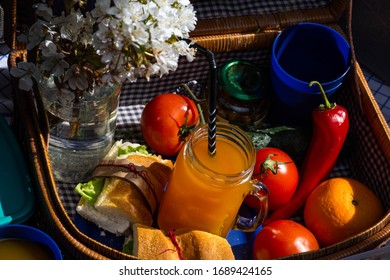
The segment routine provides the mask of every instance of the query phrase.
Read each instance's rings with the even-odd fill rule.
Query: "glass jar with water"
[[[40,83],[40,91],[46,110],[49,126],[49,138],[48,151],[54,175],[56,180],[67,183],[72,183],[83,182],[89,180],[93,170],[100,161],[107,153],[113,144],[116,125],[117,111],[121,86],[118,85],[95,87],[90,91],[83,92],[82,96],[77,97],[75,94],[69,91],[60,91],[56,86],[53,77],[42,79]]]

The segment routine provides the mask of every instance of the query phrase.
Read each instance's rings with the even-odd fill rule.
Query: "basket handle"
[[[347,6],[347,12],[346,16],[347,22],[347,32],[348,40],[350,44],[351,56],[351,64],[354,71],[352,71],[353,73],[353,82],[355,85],[354,89],[355,88],[357,92],[358,101],[360,109],[363,110],[361,90],[359,84],[358,80],[357,61],[355,50],[353,42],[352,26],[353,6],[353,0],[349,0]]]
[[[39,90],[36,84],[37,83],[34,83],[33,90],[36,103],[37,116],[38,118],[39,124],[38,124],[45,143],[48,145],[49,135],[50,130],[49,125],[49,123],[45,107],[42,98],[40,93],[39,95]]]

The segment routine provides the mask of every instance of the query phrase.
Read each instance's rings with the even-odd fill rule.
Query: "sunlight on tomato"
[[[177,154],[185,142],[192,131],[199,122],[199,113],[195,103],[192,99],[182,95],[173,93],[165,93],[156,96],[145,106],[141,116],[141,131],[146,144],[157,153],[166,156],[173,156]]]
[[[268,210],[275,210],[288,202],[292,197],[297,187],[299,177],[296,165],[289,155],[280,149],[270,147],[266,147],[256,152],[256,163],[254,169],[253,177],[265,184],[269,192],[269,202]]]
[[[255,238],[253,249],[253,258],[257,260],[266,260],[275,259],[288,256],[294,254],[306,252],[319,249],[319,245],[314,235],[307,228],[300,224],[291,220],[277,220],[267,225],[259,232]]]

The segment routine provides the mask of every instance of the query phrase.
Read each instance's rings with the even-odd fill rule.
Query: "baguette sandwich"
[[[140,224],[133,224],[132,228],[133,234],[128,237],[125,241],[123,251],[136,257],[143,260],[234,260],[235,258],[230,245],[226,239],[216,235],[206,232],[197,230],[179,231],[166,233],[158,229]]]
[[[96,168],[93,173],[92,178],[89,182],[78,184],[75,189],[81,196],[80,200],[76,208],[77,213],[87,220],[91,221],[99,227],[116,235],[126,235],[130,232],[132,224],[137,223],[148,225],[152,225],[153,221],[153,216],[158,206],[166,184],[173,167],[172,161],[163,159],[159,156],[154,155],[147,152],[145,146],[140,145],[127,142],[118,141],[113,146],[108,154]]]

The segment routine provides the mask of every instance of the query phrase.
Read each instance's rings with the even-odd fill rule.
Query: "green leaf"
[[[136,147],[129,146],[125,147],[126,148],[120,147],[118,149],[118,156],[126,155],[129,154],[137,152],[146,155],[152,155],[147,151],[147,147],[145,145],[141,145]]]
[[[105,182],[105,178],[101,177],[97,177],[85,183],[80,183],[76,185],[75,191],[79,194],[86,200],[94,204],[102,191]]]
[[[134,243],[133,240],[129,240],[128,242],[123,245],[123,247],[122,252],[127,254],[132,255],[133,253],[133,247]]]
[[[279,126],[275,127],[261,129],[257,129],[253,131],[247,131],[247,134],[251,137],[254,144],[257,150],[261,149],[268,146],[271,141],[273,137],[273,135],[275,135],[281,132],[295,130],[295,128],[286,126]]]

